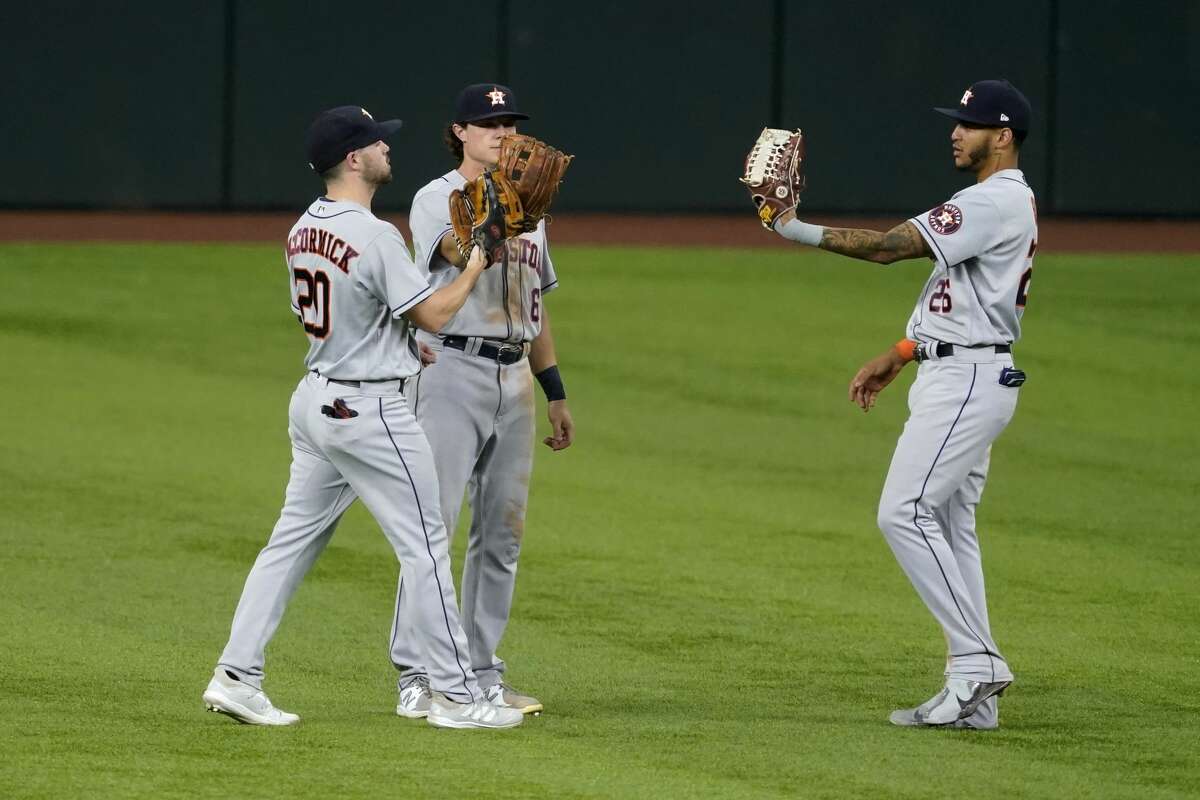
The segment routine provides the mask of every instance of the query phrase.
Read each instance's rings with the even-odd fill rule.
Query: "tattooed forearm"
[[[821,248],[847,256],[870,260],[877,260],[876,256],[882,251],[886,234],[870,230],[837,228],[826,227],[820,244]]]
[[[823,249],[851,257],[882,263],[891,263],[895,261],[932,255],[928,245],[911,223],[905,222],[885,233],[862,229],[851,229],[826,227],[819,246]]]

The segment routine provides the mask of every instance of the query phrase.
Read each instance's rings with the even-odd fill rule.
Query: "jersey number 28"
[[[950,313],[953,307],[950,289],[951,285],[949,278],[941,278],[936,283],[933,291],[930,296],[928,308],[931,312],[945,314]]]

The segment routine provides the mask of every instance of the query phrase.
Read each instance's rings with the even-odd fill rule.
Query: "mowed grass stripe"
[[[917,797],[974,790],[1013,796],[1188,797],[1199,792],[1198,733],[1200,557],[1194,549],[1199,435],[1192,420],[1200,383],[1194,365],[1197,257],[1039,255],[1018,362],[1031,373],[1014,422],[996,446],[980,517],[994,631],[1018,674],[996,734],[896,730],[885,722],[892,706],[921,701],[936,689],[944,653],[940,635],[874,528],[875,503],[904,414],[910,369],[867,416],[848,405],[844,386],[859,364],[897,339],[928,270],[919,262],[879,268],[813,252],[555,248],[562,289],[547,297],[580,441],[567,453],[539,452],[514,618],[504,647],[515,683],[545,700],[548,713],[505,735],[441,732],[397,718],[386,644],[396,572],[393,554],[367,513],[355,507],[294,599],[268,655],[268,689],[278,704],[305,717],[295,730],[250,729],[202,712],[199,695],[221,647],[246,573],[274,523],[287,475],[286,405],[305,347],[286,301],[287,277],[278,248],[246,245],[40,245],[0,246],[0,342],[9,358],[4,407],[0,642],[7,657],[0,678],[0,795],[18,797],[374,796],[385,790],[427,797]]]

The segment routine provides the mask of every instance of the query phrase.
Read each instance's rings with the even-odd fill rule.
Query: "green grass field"
[[[996,446],[980,519],[994,631],[1018,675],[995,733],[893,729],[889,710],[924,700],[940,686],[944,642],[874,526],[876,501],[905,410],[911,368],[866,416],[846,402],[845,385],[859,364],[897,339],[928,269],[922,262],[879,268],[815,252],[556,248],[563,289],[548,298],[579,438],[569,452],[539,452],[514,616],[504,648],[514,684],[543,698],[548,712],[511,732],[441,731],[394,716],[394,674],[385,652],[397,566],[385,540],[361,506],[353,509],[293,602],[269,653],[267,691],[304,721],[294,729],[255,729],[203,711],[200,695],[223,644],[242,583],[279,510],[289,459],[285,420],[289,392],[302,371],[303,337],[289,311],[279,246],[52,246],[0,246],[0,342],[4,355],[0,546],[0,797],[661,798],[1195,797],[1200,794],[1200,564],[1197,541],[1200,257],[1040,255],[1017,362],[1030,373],[1015,420]]]

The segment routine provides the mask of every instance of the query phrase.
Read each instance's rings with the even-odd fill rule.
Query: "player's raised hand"
[[[574,424],[565,400],[549,401],[547,409],[548,415],[552,428],[552,436],[544,438],[543,443],[555,451],[564,450],[572,444],[574,436]]]
[[[482,248],[476,245],[472,249],[467,261],[466,268],[474,270],[481,270],[488,266],[488,262],[486,254]]]
[[[858,370],[849,386],[849,400],[867,412],[874,406],[878,395],[899,373],[906,363],[893,348],[869,361]]]

